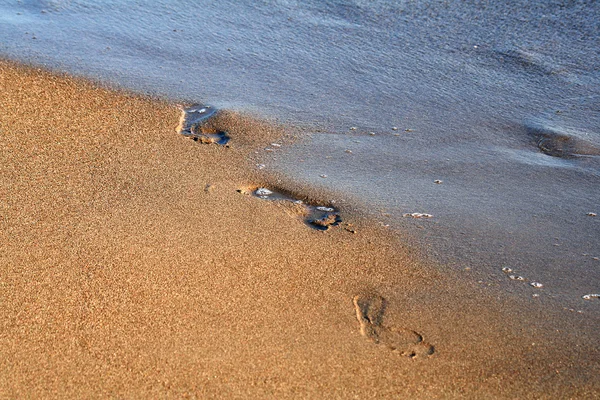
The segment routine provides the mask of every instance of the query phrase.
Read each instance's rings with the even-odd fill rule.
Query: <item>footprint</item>
[[[178,133],[204,144],[211,144],[215,143],[221,145],[227,145],[230,139],[227,133],[208,126],[207,121],[217,113],[215,109],[209,106],[203,106],[197,104],[186,108],[182,108],[182,115],[177,130]]]
[[[561,127],[547,122],[539,121],[528,121],[525,126],[527,132],[534,140],[536,145],[544,154],[555,157],[564,158],[573,158],[585,156],[600,156],[600,148],[584,138],[590,136],[585,132],[581,132]]]
[[[393,327],[388,327],[383,324],[383,318],[387,301],[383,297],[376,295],[366,295],[364,296],[355,296],[353,300],[358,321],[359,321],[361,334],[373,342],[384,346],[393,351],[410,358],[431,356],[434,352],[434,347],[424,341],[422,336],[418,333],[409,329]]]
[[[286,194],[262,187],[252,190],[245,190],[241,189],[237,192],[249,194],[264,200],[279,201],[289,201],[301,207],[305,223],[312,228],[318,230],[325,231],[332,227],[339,225],[342,221],[338,211],[334,207],[317,206],[305,203],[301,200],[295,199]]]
[[[380,296],[373,295],[371,296],[355,296],[353,300],[356,312],[357,318],[360,324],[360,330],[362,335],[379,344],[379,336],[376,330],[381,327],[381,325],[385,308],[385,300]]]
[[[550,60],[539,53],[529,50],[525,50],[517,48],[505,48],[503,49],[493,49],[488,55],[499,63],[506,70],[515,73],[527,72],[535,75],[546,76],[556,75],[564,72],[564,68],[557,64],[553,64]]]

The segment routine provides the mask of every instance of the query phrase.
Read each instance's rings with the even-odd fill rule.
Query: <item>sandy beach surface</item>
[[[123,92],[116,92],[82,81],[0,61],[0,312],[0,397],[5,398],[497,398],[595,398],[600,395],[599,321],[582,314],[544,307],[544,298],[515,298],[463,279],[462,274],[441,269],[348,204],[340,207],[341,224],[324,232],[309,228],[302,218],[303,207],[286,201],[264,201],[247,193],[259,187],[280,188],[313,205],[328,206],[328,195],[255,168],[254,151],[278,140],[293,140],[293,133],[234,113],[222,113],[211,123],[231,135],[230,147],[198,143],[175,132],[182,112],[176,105]]]

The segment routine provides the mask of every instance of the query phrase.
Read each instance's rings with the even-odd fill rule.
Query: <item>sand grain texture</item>
[[[307,398],[489,397],[524,398],[593,397],[599,393],[597,331],[569,332],[574,321],[544,313],[534,305],[488,295],[485,290],[469,286],[425,263],[394,237],[347,210],[343,220],[357,224],[357,235],[337,227],[324,232],[309,229],[288,205],[238,194],[238,189],[278,179],[255,171],[248,155],[274,140],[279,131],[230,113],[220,119],[232,136],[232,147],[201,145],[174,133],[181,114],[176,106],[99,87],[86,82],[0,62],[0,308],[0,398]],[[357,296],[386,299],[379,323],[391,332],[411,332],[436,348],[434,353],[408,357],[362,335],[353,300]]]

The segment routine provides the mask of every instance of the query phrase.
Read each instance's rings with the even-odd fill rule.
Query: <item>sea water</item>
[[[0,56],[96,79],[143,92],[240,111],[305,128],[297,144],[273,149],[266,166],[283,172],[300,182],[334,190],[342,202],[346,196],[359,199],[382,225],[408,232],[427,254],[468,279],[497,287],[511,295],[553,298],[554,305],[599,315],[596,299],[581,297],[600,290],[600,217],[592,216],[600,211],[600,3],[582,1],[438,1],[288,0],[254,1],[0,0]],[[501,269],[508,268],[523,280],[511,279]],[[412,218],[416,212],[431,218]]]

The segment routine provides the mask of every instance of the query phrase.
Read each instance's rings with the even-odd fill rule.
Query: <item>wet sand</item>
[[[255,168],[254,151],[293,133],[231,113],[223,113],[211,123],[230,134],[230,147],[195,142],[174,132],[182,113],[175,105],[122,92],[114,92],[86,82],[0,62],[0,136],[0,222],[0,302],[3,315],[0,332],[0,396],[9,398],[100,397],[141,398],[157,397],[296,398],[396,398],[401,397],[592,398],[600,394],[598,321],[546,307],[540,298],[518,300],[487,287],[463,282],[460,275],[426,261],[419,253],[348,205],[339,206],[343,223],[324,232],[309,228],[292,202],[265,201],[240,192],[259,187],[280,188],[316,205],[328,205],[329,194],[303,187]]]

